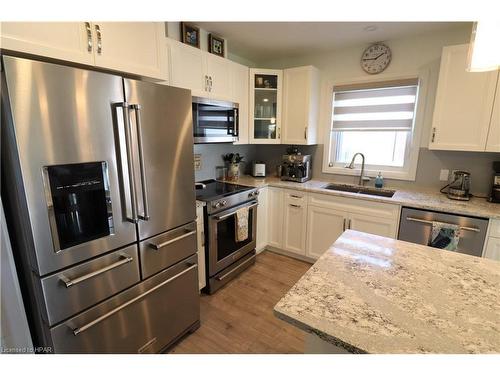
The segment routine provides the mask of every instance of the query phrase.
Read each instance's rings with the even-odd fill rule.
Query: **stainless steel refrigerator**
[[[164,349],[181,336],[199,327],[199,300],[197,276],[195,208],[191,91],[109,74],[3,55],[2,66],[2,197],[17,259],[23,270],[23,290],[36,346],[47,346],[56,353],[105,353],[156,352]]]

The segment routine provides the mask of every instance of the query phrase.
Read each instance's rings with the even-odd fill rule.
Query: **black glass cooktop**
[[[198,181],[196,188],[196,199],[202,201],[209,201],[217,199],[244,191],[252,189],[251,187],[244,186],[235,184],[222,182],[214,180],[207,180],[203,181]],[[200,184],[204,184],[205,188],[201,188]]]

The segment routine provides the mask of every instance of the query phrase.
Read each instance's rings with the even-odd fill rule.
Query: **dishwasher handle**
[[[443,224],[449,224],[451,223],[446,223],[439,221],[435,221],[420,219],[411,217],[407,217],[406,220],[409,221],[432,225],[434,221],[435,222]],[[473,232],[480,233],[480,229],[478,228],[472,227],[460,226],[460,230],[472,231]]]

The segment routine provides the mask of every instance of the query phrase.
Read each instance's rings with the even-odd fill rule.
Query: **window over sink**
[[[375,176],[380,170],[386,178],[414,180],[419,148],[415,123],[419,90],[419,78],[414,78],[333,86],[332,117],[326,145],[323,172],[341,174],[359,174],[359,171],[344,168],[351,160],[354,154],[360,152],[364,154],[366,159],[365,169],[368,176]]]

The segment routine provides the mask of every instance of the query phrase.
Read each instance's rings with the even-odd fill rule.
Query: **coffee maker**
[[[490,196],[489,201],[493,203],[500,203],[500,161],[494,161],[493,164],[494,174],[493,179],[493,183]]]
[[[281,180],[291,181],[298,182],[303,182],[307,181],[311,179],[311,155],[303,155],[299,152],[297,148],[289,148],[287,151],[287,155],[282,155],[281,172]]]

